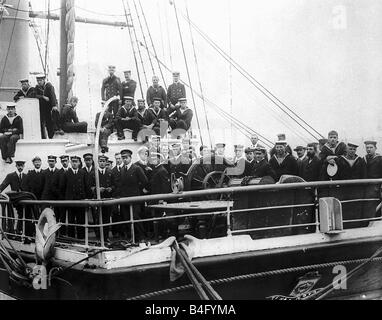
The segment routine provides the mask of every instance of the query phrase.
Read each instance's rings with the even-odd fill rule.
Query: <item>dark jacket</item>
[[[264,159],[263,160],[259,162],[253,161],[250,176],[254,176],[260,178],[267,176],[268,176],[272,177],[275,181],[279,179],[276,179],[276,173],[272,168],[268,162]]]
[[[20,182],[20,179],[19,174],[15,172],[14,172],[7,175],[6,176],[4,180],[1,184],[0,187],[0,192],[3,192],[9,185],[11,189],[11,191],[17,191],[15,192],[23,191],[27,191],[26,180],[27,175],[24,173],[22,173],[22,177]]]
[[[123,81],[121,85],[122,87],[122,93],[121,100],[122,98],[122,103],[124,103],[124,98],[125,96],[129,96],[134,98],[137,85],[137,82],[131,79],[128,81]]]
[[[165,89],[159,85],[156,89],[152,86],[149,87],[147,91],[146,100],[148,106],[151,106],[153,103],[153,99],[155,98],[159,98],[162,100],[161,104],[161,108],[164,108],[167,104],[167,97]]]
[[[65,198],[65,184],[64,186],[65,178],[64,179],[66,172],[62,167],[61,169],[59,169],[53,180],[53,184],[52,186],[54,190],[54,192],[58,195],[57,199],[60,200],[64,200]],[[70,169],[69,167],[67,171],[71,170]]]
[[[134,164],[128,169],[124,167],[121,173],[120,184],[120,197],[124,197],[139,196],[140,194],[140,190],[147,187],[148,182],[147,178],[142,169]]]
[[[51,111],[51,109],[55,106],[57,106],[57,100],[55,92],[55,90],[52,84],[48,82],[47,81],[43,87],[37,85],[35,88],[36,93],[36,97],[39,98],[40,106],[46,111]],[[45,101],[41,96],[45,96],[49,98],[49,101]]]
[[[65,200],[80,200],[85,199],[87,198],[86,193],[85,177],[85,173],[83,170],[79,169],[76,176],[71,168],[64,174],[63,181],[63,187],[65,191]]]
[[[180,110],[180,108],[179,108],[169,117],[172,119],[173,119],[177,121],[183,120],[186,124],[186,128],[183,129],[187,130],[190,128],[192,119],[193,117],[193,112],[192,110],[188,108],[182,113]]]
[[[285,158],[281,164],[279,164],[277,160],[275,155],[269,160],[269,164],[276,174],[276,179],[274,180],[278,181],[282,175],[293,175],[297,176],[298,174],[298,168],[296,159],[290,154],[288,154]]]
[[[161,108],[158,114],[156,114],[153,108],[149,108],[147,111],[145,122],[147,126],[148,125],[154,124],[154,127],[156,127],[160,125],[159,119],[168,120],[168,116],[165,110]]]
[[[113,187],[114,189],[112,182],[112,171],[108,169],[105,169],[105,173],[103,175],[99,169],[99,181],[100,187],[107,188],[111,188],[111,191],[104,190],[106,191],[102,192],[101,193],[101,198],[111,198],[113,194]],[[90,187],[92,191],[93,198],[96,198],[96,191],[94,188],[96,187],[95,174],[90,176]]]
[[[107,129],[112,130],[114,124],[113,120],[113,116],[112,113],[111,113],[106,110],[103,117],[101,124],[101,128],[103,128]],[[99,111],[96,115],[95,122],[95,127],[97,127],[100,114],[100,112]]]
[[[109,76],[103,80],[102,85],[101,92],[101,96],[102,100],[106,101],[114,96],[121,96],[122,92],[122,85],[120,80],[121,79],[114,75],[111,77]]]
[[[154,167],[151,175],[149,184],[150,186],[150,193],[153,194],[165,194],[171,192],[171,189],[170,176],[168,172],[163,165],[159,165],[155,167]]]
[[[169,85],[167,92],[167,100],[168,104],[170,104],[175,105],[178,101],[179,98],[186,98],[186,92],[185,87],[182,83],[178,82],[179,83],[173,83]]]
[[[128,111],[123,105],[122,107],[120,107],[116,115],[116,119],[118,120],[122,120],[127,118],[128,117],[135,120],[138,120],[138,113],[135,107],[131,107]]]
[[[345,143],[341,142],[339,142],[335,148],[334,153],[331,149],[329,143],[326,143],[322,148],[321,152],[319,153],[319,157],[321,161],[326,161],[326,158],[329,156],[336,156],[338,157],[346,154],[346,150],[347,148]]]
[[[114,167],[111,171],[111,176],[113,188],[113,192],[112,196],[115,198],[119,198],[121,194],[121,173],[123,169],[123,165],[122,165],[119,172],[117,166]]]
[[[301,165],[299,169],[299,176],[305,180],[306,181],[316,181],[320,180],[320,173],[322,165],[322,163],[320,159],[316,156],[314,156],[311,160],[309,157],[305,157],[301,162]]]
[[[14,97],[14,101],[17,102],[21,97],[28,98],[36,98],[36,91],[34,87],[30,87],[26,90],[28,91],[23,91],[21,88]]]
[[[10,122],[7,116],[5,116],[1,119],[0,126],[0,132],[3,133],[7,132],[10,129],[12,129],[12,134],[19,134],[17,135],[23,134],[23,121],[21,117],[17,115],[16,114],[15,120],[14,118],[12,125]]]
[[[382,178],[382,156],[378,154],[377,154],[373,157],[368,156],[370,155],[366,155],[365,158],[367,173],[367,178],[370,179],[377,179]]]
[[[67,104],[63,106],[61,113],[61,122],[64,123],[78,123],[79,121],[76,112],[72,106],[68,104]]]
[[[56,168],[55,168],[53,173],[51,172],[49,168],[45,170],[43,170],[43,176],[44,186],[42,194],[42,200],[57,200],[59,196],[55,187],[58,173],[60,171]]]
[[[340,156],[337,163],[338,167],[338,179],[341,180],[363,179],[367,178],[367,172],[365,160],[362,158],[357,156],[355,161],[353,165],[351,167],[345,156]]]
[[[38,174],[34,169],[29,171],[27,175],[26,180],[27,191],[31,192],[35,195],[38,200],[41,200],[42,194],[44,187],[44,179],[43,170],[41,170]]]
[[[85,166],[79,170],[84,173],[85,185],[85,190],[86,198],[91,199],[93,195],[92,191],[91,190],[91,185],[94,178],[95,180],[95,170],[94,165],[93,165],[90,171],[91,172],[88,172],[86,166]]]

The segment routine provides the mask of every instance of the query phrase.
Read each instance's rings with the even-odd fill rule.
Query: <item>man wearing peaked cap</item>
[[[115,124],[116,124],[118,140],[124,140],[125,138],[123,129],[128,129],[132,130],[132,138],[137,142],[137,137],[140,127],[140,122],[138,118],[138,114],[137,110],[133,105],[134,98],[129,96],[125,97],[125,102],[118,111],[116,115],[116,120]]]
[[[270,166],[266,158],[265,159],[266,153],[266,149],[260,145],[258,144],[257,143],[257,147],[253,148],[254,152],[254,159],[251,163],[250,172],[246,175],[258,178],[262,178],[266,176],[271,177],[274,181],[276,178],[276,174],[272,168]]]
[[[59,196],[59,182],[57,181],[58,173],[59,170],[56,168],[57,158],[57,157],[53,155],[50,155],[46,158],[48,158],[48,167],[45,171],[44,169],[43,172],[44,186],[42,194],[42,200],[58,200]]]
[[[32,161],[34,168],[28,172],[26,180],[27,190],[29,192],[31,192],[36,196],[37,200],[41,200],[44,184],[43,170],[41,168],[42,162],[40,157],[39,156],[35,156],[32,160]]]
[[[16,144],[19,139],[21,134],[23,134],[23,119],[16,113],[15,104],[7,104],[7,114],[1,119],[0,124],[0,133],[3,135],[0,135],[0,147],[3,160],[8,164],[12,163],[12,159],[15,155]]]
[[[43,139],[47,138],[52,139],[54,135],[54,129],[55,124],[52,117],[52,113],[58,113],[57,100],[55,92],[55,89],[51,83],[44,80],[46,79],[45,75],[36,76],[37,84],[35,88],[36,96],[39,100],[40,116],[40,120],[41,134]],[[45,128],[48,134],[48,137],[46,137]]]
[[[120,150],[122,151],[120,152],[122,156],[127,156],[131,157],[133,153],[131,150],[127,149],[122,149],[124,150]]]
[[[137,85],[137,83],[135,80],[131,79],[131,71],[129,70],[125,71],[124,72],[125,81],[123,81],[121,85],[122,86],[122,90],[121,94],[123,98],[122,101],[122,106],[125,102],[125,97],[128,96],[135,97],[135,93]]]
[[[26,78],[20,80],[21,85],[21,89],[17,92],[13,99],[14,99],[15,102],[17,102],[21,99],[26,98],[36,98],[36,93],[35,88],[30,86],[29,82],[30,81]]]
[[[364,142],[366,150],[367,155],[366,153],[365,159],[367,170],[367,178],[370,179],[378,179],[382,178],[382,157],[381,155],[377,153],[377,142],[375,141],[369,140]]]
[[[122,84],[120,78],[115,75],[115,69],[116,69],[114,65],[110,65],[108,68],[109,75],[102,80],[101,95],[102,103],[104,103],[111,98],[115,96],[119,96],[121,101],[123,97],[122,90]],[[120,100],[115,100],[110,103],[108,107],[108,111],[113,114],[114,119],[119,109],[120,104]]]
[[[7,174],[3,182],[1,183],[0,188],[0,193],[4,191],[9,185],[11,189],[11,191],[21,192],[19,191],[26,191],[26,184],[25,186],[26,179],[26,175],[23,171],[25,166],[25,161],[20,160],[16,160],[15,162],[16,166],[16,171],[12,173]]]
[[[338,171],[337,175],[339,180],[345,180],[362,179],[366,178],[367,174],[366,162],[363,158],[359,157],[356,153],[358,145],[349,142],[347,145],[346,154],[339,157],[336,162],[338,166]]]
[[[174,70],[173,75],[173,83],[169,85],[168,89],[167,90],[167,96],[168,106],[171,108],[175,108],[180,98],[186,98],[186,93],[185,86],[181,83],[180,82],[180,72]]]

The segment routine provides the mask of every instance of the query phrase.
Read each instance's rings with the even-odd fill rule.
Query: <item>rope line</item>
[[[144,96],[142,86],[139,69],[135,50],[132,36],[130,28],[127,28],[129,33],[129,36],[131,44],[133,54],[138,78],[139,85],[141,93],[142,99]],[[124,0],[121,0],[123,5],[127,25],[129,25],[128,16],[125,3]]]
[[[257,89],[266,97],[276,106],[286,114],[295,122],[301,127],[310,135],[317,140],[319,139],[307,129],[293,117],[290,113],[292,113],[295,117],[306,125],[318,135],[318,136],[323,137],[320,133],[311,126],[303,119],[299,116],[283,102],[278,98],[271,92],[266,88],[248,72],[242,67],[234,60],[222,49],[206,34],[191,21],[189,21],[192,26],[202,38],[206,40],[214,49],[244,77]],[[185,20],[189,20],[183,13],[182,16]],[[285,107],[288,111],[284,110]]]
[[[204,144],[198,115],[194,94],[192,87],[189,69],[186,55],[183,40],[181,29],[180,27],[178,15],[176,7],[175,0],[173,2],[173,4],[177,25],[178,31],[180,39],[182,50],[186,68],[187,74],[188,79],[191,91],[191,94],[194,106],[197,123],[200,138],[202,145]]]
[[[200,92],[203,105],[203,109],[204,111],[207,128],[209,139],[211,150],[212,148],[212,140],[211,136],[209,123],[207,111],[205,103],[204,95],[203,90],[198,62],[198,61],[195,48],[194,39],[191,26],[189,23],[189,28],[191,39],[193,50],[194,60],[198,78]],[[185,0],[185,4],[187,15],[187,17],[189,17],[189,13],[187,4],[187,0]]]
[[[359,264],[364,262],[370,260],[370,258],[366,258],[362,259],[358,259],[341,261],[326,263],[310,265],[280,269],[262,272],[229,277],[220,279],[213,280],[209,281],[210,285],[218,285],[230,283],[236,281],[241,281],[248,280],[270,276],[287,274],[293,272],[302,272],[322,268],[328,268],[340,265]],[[161,290],[140,295],[129,298],[126,300],[136,300],[147,299],[169,294],[173,294],[182,291],[187,290],[192,288],[191,284],[180,286],[177,287]],[[372,261],[380,262],[382,261],[382,257],[372,258]]]
[[[134,24],[134,22],[132,14],[128,0],[126,0],[126,2],[128,13],[130,17],[132,27],[133,31],[134,38],[137,45],[137,48],[140,61],[142,70],[144,75],[145,82],[148,89],[149,85],[148,82],[145,68],[141,52],[137,36]],[[142,95],[142,100],[144,97],[142,93]]]

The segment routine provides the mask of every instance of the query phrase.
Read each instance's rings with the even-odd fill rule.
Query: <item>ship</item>
[[[382,254],[381,179],[306,182],[296,177],[284,176],[276,183],[263,179],[252,179],[243,185],[243,179],[229,173],[230,163],[223,157],[212,154],[196,158],[186,172],[172,177],[172,193],[113,199],[92,199],[73,201],[58,201],[36,200],[26,194],[4,193],[0,201],[0,292],[15,299],[32,300],[56,299],[155,300],[201,299],[206,300],[263,300],[377,299],[382,293]],[[25,0],[0,1],[0,65],[5,76],[0,85],[0,98],[2,108],[11,100],[16,90],[15,84],[29,71],[27,59],[23,59],[20,52],[25,52],[30,18],[61,19],[60,104],[67,99],[74,75],[72,66],[74,57],[70,53],[75,22],[98,23],[131,28],[129,9],[126,5],[126,22],[89,21],[74,14],[74,0],[61,0],[61,14],[34,12]],[[22,99],[17,105],[17,111],[25,120],[23,137],[17,143],[16,158],[30,157],[38,149],[40,155],[58,154],[99,153],[98,141],[99,127],[94,133],[66,135],[49,140],[40,138],[38,99]],[[64,230],[69,221],[57,223],[54,212],[72,207],[85,208],[85,224],[74,226],[85,230],[85,239],[66,237]],[[95,212],[102,222],[102,210],[109,209],[120,210],[121,206],[129,208],[130,220],[96,224],[90,220]],[[130,230],[128,238],[105,244],[104,231],[116,226],[124,226]],[[123,140],[109,139],[110,155],[126,147],[135,151],[143,144],[133,139]],[[149,143],[161,145],[181,142],[178,137],[154,138]],[[134,209],[138,206],[151,214],[149,218],[139,219],[134,218]],[[152,237],[143,240],[137,233],[138,227],[143,225],[149,228]],[[11,165],[1,164],[1,178],[14,169]],[[164,72],[172,71],[157,57],[156,61]],[[197,135],[188,136],[194,146],[198,145]],[[117,96],[105,102],[104,110]],[[16,232],[16,225],[21,226],[21,232]],[[27,231],[34,230],[33,236]]]

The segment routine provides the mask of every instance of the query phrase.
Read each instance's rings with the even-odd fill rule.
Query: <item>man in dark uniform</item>
[[[54,135],[54,125],[52,117],[52,112],[58,112],[56,94],[53,86],[50,82],[46,82],[45,79],[46,79],[45,75],[40,75],[36,77],[38,85],[35,88],[36,92],[36,96],[39,100],[40,114],[41,130],[42,138],[46,140],[45,127],[46,127],[49,139],[52,139]]]
[[[168,127],[168,117],[167,112],[163,109],[160,108],[161,100],[160,98],[153,98],[153,105],[148,110],[145,121],[146,125],[145,128],[152,130],[158,135],[163,136],[168,132],[164,130],[162,130],[166,132],[161,132],[161,125],[162,127],[167,129]]]
[[[323,147],[328,141],[328,139],[324,138],[320,139],[318,141],[318,153],[320,153]]]
[[[152,169],[149,165],[148,161],[149,155],[149,149],[145,146],[143,146],[139,148],[137,152],[139,160],[136,163],[135,161],[135,165],[139,166],[142,169],[146,176],[149,181],[152,173]]]
[[[111,171],[111,175],[113,188],[112,197],[115,198],[120,198],[121,192],[121,186],[120,182],[121,178],[121,174],[123,167],[123,163],[122,158],[120,153],[115,153],[115,156],[116,164],[112,170]],[[121,215],[118,206],[113,206],[112,211],[112,216],[113,222],[116,222],[121,221]],[[124,228],[123,227],[116,225],[118,226],[113,226],[112,229],[113,237],[118,236],[116,235],[120,233],[120,230]]]
[[[44,180],[43,173],[41,168],[42,162],[40,157],[37,156],[32,159],[32,164],[33,162],[34,169],[30,170],[27,175],[26,180],[27,191],[31,192],[32,193],[36,196],[37,200],[41,200],[44,186]]]
[[[4,180],[0,186],[0,194],[9,186],[10,186],[11,191],[18,192],[22,191],[26,191],[27,187],[26,186],[26,175],[23,171],[25,166],[25,161],[15,161],[16,165],[16,171],[12,173],[7,174]],[[5,226],[8,224],[8,226],[12,226],[10,229],[13,233],[13,221],[7,221],[6,222],[4,218],[2,227],[6,230],[10,230]],[[18,217],[22,217],[22,206],[15,206],[18,213]],[[17,221],[17,225],[16,230],[21,231],[22,224]],[[11,212],[11,218],[15,218],[14,217]]]
[[[107,110],[105,110],[101,125],[99,140],[99,144],[101,148],[101,153],[105,153],[109,151],[108,144],[108,139],[112,132],[113,132],[114,122],[112,113]],[[96,115],[95,122],[95,126],[97,129],[100,113],[100,112],[99,111]]]
[[[366,141],[364,142],[367,154],[365,157],[365,159],[367,170],[367,178],[370,179],[378,179],[382,178],[382,156],[376,152],[377,148],[377,142],[375,141]]]
[[[169,124],[172,129],[172,130],[177,129],[182,129],[186,131],[190,129],[193,116],[193,111],[187,107],[187,99],[185,98],[179,98],[178,100],[180,104],[180,107],[176,108],[173,112],[172,108],[169,108]]]
[[[277,141],[275,144],[275,153],[269,161],[271,167],[276,173],[276,181],[278,181],[282,175],[291,175],[298,176],[298,168],[297,161],[291,154],[286,151],[287,141]]]
[[[271,168],[270,164],[265,159],[264,149],[266,152],[266,149],[258,144],[256,148],[254,148],[254,160],[252,163],[251,171],[249,175],[247,176],[253,176],[257,178],[261,178],[267,176],[272,177],[276,182],[276,175],[275,171]]]
[[[302,146],[298,146],[292,151],[295,151],[297,155],[296,161],[297,159],[298,168],[299,172],[300,172],[303,159],[305,158],[305,154],[306,148]]]
[[[26,78],[20,80],[21,86],[21,88],[14,97],[14,101],[17,102],[21,99],[26,98],[36,98],[36,93],[35,88],[30,86],[29,84],[29,80]]]
[[[150,194],[163,194],[170,193],[171,191],[170,175],[163,165],[164,158],[162,154],[156,153],[150,153],[150,162],[153,169],[150,178],[149,182]]]
[[[57,180],[58,170],[56,167],[57,160],[56,156],[52,155],[48,156],[48,165],[49,167],[45,170],[43,170],[43,174],[44,186],[42,194],[42,200],[57,200],[59,196],[58,192],[57,194],[57,189],[55,189],[55,181]]]
[[[53,181],[53,190],[54,188],[56,195],[57,193],[57,200],[65,200],[65,199],[64,176],[69,169],[69,156],[67,155],[62,155],[61,157],[60,155],[60,160],[62,167],[62,168],[58,170]],[[56,217],[58,222],[66,223],[66,212],[67,208],[63,207],[58,207],[55,211]],[[66,234],[66,229],[65,227],[61,227],[60,233],[65,234]]]
[[[78,103],[78,98],[74,96],[70,98],[69,103],[64,105],[62,111],[61,119],[62,127],[63,131],[69,133],[87,133],[87,131],[88,123],[85,121],[79,122],[76,111],[76,107]]]
[[[129,69],[128,71],[124,71],[125,81],[122,82],[122,89],[121,93],[122,101],[122,106],[125,102],[125,98],[123,97],[129,96],[134,98],[137,85],[137,82],[131,79],[131,72]]]
[[[137,102],[137,118],[139,121],[139,129],[141,130],[147,128],[147,124],[148,114],[149,110],[147,109],[146,108],[144,99],[138,99]],[[142,137],[142,141],[143,140],[147,137]]]
[[[139,196],[142,189],[146,188],[148,184],[148,181],[146,176],[142,169],[138,166],[132,163],[132,151],[127,149],[121,151],[122,158],[124,163],[124,166],[121,171],[120,182],[120,197],[126,197]],[[130,205],[121,205],[121,212],[122,220],[126,221],[130,220]],[[141,219],[140,204],[137,205],[133,205],[133,213],[134,219]],[[134,224],[137,228],[138,233],[138,237],[141,238],[144,236],[144,231],[141,224]],[[128,234],[131,229],[129,225],[124,225],[123,228]]]
[[[307,151],[306,155],[301,162],[301,164],[299,167],[299,176],[304,179],[304,180],[309,182],[312,181],[316,181],[320,180],[320,174],[322,163],[318,157],[317,154],[317,144],[313,143],[309,143],[307,146]]]
[[[0,126],[0,133],[3,135],[0,135],[0,147],[2,155],[3,160],[7,163],[12,163],[12,159],[15,155],[16,144],[19,139],[21,134],[23,134],[23,121],[21,117],[16,114],[15,105],[11,104],[7,106],[7,114],[1,119]]]
[[[180,79],[180,72],[176,71],[174,72],[173,73],[173,83],[169,85],[167,92],[167,97],[168,107],[173,108],[177,105],[179,99],[182,98],[186,98],[186,93],[185,86],[179,81]]]
[[[147,103],[150,108],[154,102],[154,98],[159,98],[161,103],[160,106],[161,109],[165,108],[167,104],[167,97],[165,89],[161,86],[159,84],[159,79],[157,76],[153,76],[152,80],[153,84],[153,85],[148,88],[146,98]]]
[[[85,182],[85,194],[87,199],[91,199],[92,197],[92,193],[90,188],[92,179],[94,179],[95,172],[93,156],[91,153],[87,153],[83,155],[85,166],[80,170],[84,172]]]
[[[278,134],[277,133],[278,141],[286,141],[286,134],[282,133]],[[292,152],[292,148],[291,148],[288,143],[285,148],[287,153],[289,153],[290,155],[294,154]],[[274,146],[270,151],[270,157],[274,157],[272,156],[275,155],[276,146]]]
[[[116,67],[112,65],[111,64],[108,68],[109,76],[103,80],[101,90],[101,95],[102,103],[104,103],[111,98],[115,96],[120,96],[120,100],[123,96],[122,95],[122,86],[119,76],[118,78],[115,74]],[[120,101],[116,100],[114,100],[114,101],[110,103],[108,107],[108,111],[112,113],[114,118],[115,118],[116,115],[118,111],[120,105]]]
[[[130,97],[125,97],[125,103],[118,111],[116,117],[116,126],[117,130],[118,140],[124,140],[125,138],[123,130],[126,128],[132,130],[132,138],[137,142],[137,137],[140,127],[140,122],[138,119],[138,114],[136,109],[133,105],[134,98]]]
[[[366,164],[365,160],[357,155],[356,153],[358,146],[352,143],[348,143],[347,146],[346,154],[339,157],[337,162],[338,168],[338,180],[343,180],[364,179],[367,177],[367,173]]]
[[[111,170],[106,168],[108,159],[108,157],[103,155],[99,155],[98,160],[99,169],[98,167],[99,183],[101,199],[111,198],[113,193],[112,174]],[[111,207],[105,205],[102,209],[102,223],[110,223]],[[90,186],[92,193],[93,198],[96,199],[97,197],[95,174],[91,178]],[[93,217],[93,221],[95,224],[99,224],[99,214],[98,210],[94,212]],[[109,233],[110,228],[111,227],[107,226],[103,228],[104,230],[104,240],[107,241]],[[99,236],[99,228],[95,228],[95,232],[98,238]]]
[[[71,167],[64,175],[62,186],[65,191],[65,200],[82,200],[87,198],[86,193],[85,171],[79,169],[81,159],[77,156],[71,156]],[[68,210],[68,217],[69,223],[74,224],[85,224],[85,209],[82,207],[69,207]],[[85,238],[85,227],[76,227],[77,231],[77,236],[80,240]],[[74,238],[75,236],[75,227],[69,225],[68,230],[68,236]]]

